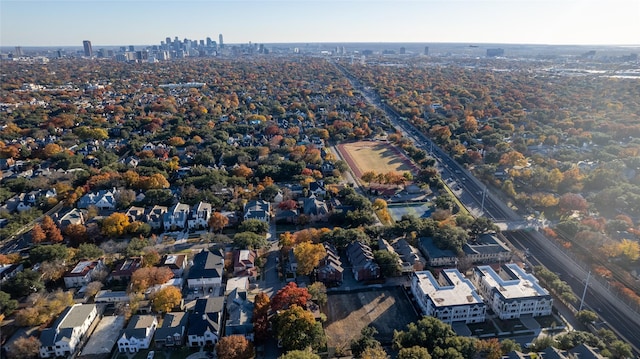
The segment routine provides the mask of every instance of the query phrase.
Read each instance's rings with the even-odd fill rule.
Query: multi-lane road
[[[405,120],[394,110],[381,100],[374,91],[364,86],[344,68],[337,65],[349,79],[354,87],[359,90],[369,102],[380,108],[386,113],[392,124],[418,147],[426,151],[435,159],[443,180],[466,208],[476,216],[486,216],[497,222],[505,222],[519,228],[525,222],[523,218],[487,190],[486,186],[455,161],[412,124]],[[561,279],[567,282],[577,296],[581,297],[585,284],[587,272],[571,258],[556,248],[548,239],[538,232],[508,231],[504,235],[519,249],[530,254],[530,260],[536,264],[541,264],[560,275]],[[640,315],[611,294],[608,288],[592,279],[585,297],[585,307],[597,312],[610,329],[614,330],[621,338],[632,346],[636,355],[640,354]]]

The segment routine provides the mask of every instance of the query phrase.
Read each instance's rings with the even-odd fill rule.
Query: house
[[[82,340],[98,314],[96,304],[76,304],[66,308],[51,327],[43,330],[40,336],[40,345],[39,354],[41,358],[72,357],[76,350],[78,345]]]
[[[346,253],[347,251],[347,256],[351,264],[354,277],[357,281],[364,281],[378,279],[381,273],[378,265],[374,260],[373,254],[370,247],[360,242],[356,241],[347,246]]]
[[[477,241],[471,241],[465,244],[462,248],[466,258],[471,260],[471,262],[475,264],[482,263],[502,263],[509,262],[512,257],[512,252],[504,242],[499,239],[497,234],[490,233],[492,234],[484,234],[478,237]]]
[[[94,206],[101,210],[114,210],[116,207],[116,198],[117,190],[114,188],[110,190],[103,190],[86,194],[79,199],[77,203],[77,208],[83,209],[87,209],[92,206]]]
[[[9,279],[12,278],[18,273],[24,270],[24,265],[21,263],[17,264],[13,263],[15,264],[8,264],[0,265],[0,284],[3,283]]]
[[[450,324],[458,322],[467,323],[479,323],[485,321],[486,308],[484,303],[471,281],[463,276],[457,269],[446,269],[441,271],[437,279],[428,271],[413,272],[411,286],[411,290],[418,305],[424,315],[437,318],[446,323]]]
[[[256,251],[250,250],[233,250],[233,260],[234,276],[248,276],[253,278],[257,277],[257,269],[255,266],[255,262],[257,255]]]
[[[129,281],[133,272],[142,267],[142,257],[131,257],[121,262],[115,267],[110,276],[112,280]]]
[[[211,216],[212,212],[212,207],[210,203],[200,202],[195,206],[193,207],[188,218],[188,229],[205,229],[209,227],[208,221]]]
[[[227,295],[233,291],[233,290],[248,291],[250,287],[249,282],[249,277],[234,277],[227,279],[227,280],[225,288],[225,295]]]
[[[96,295],[94,299],[94,303],[125,303],[130,301],[130,297],[128,295],[126,291],[122,291],[100,290]]]
[[[154,342],[156,347],[183,347],[186,337],[187,320],[188,318],[187,313],[181,312],[171,312],[164,315],[162,326],[155,331]]]
[[[187,224],[187,220],[189,216],[190,210],[190,206],[179,202],[173,206],[165,213],[164,212],[163,221],[164,229],[168,231],[183,230]]]
[[[220,339],[224,325],[224,297],[220,296],[216,297],[210,297],[197,299],[193,311],[189,316],[188,337],[188,347],[203,347],[206,345],[215,345]]]
[[[392,249],[397,253],[400,258],[402,271],[403,273],[407,273],[415,271],[422,271],[424,268],[424,264],[426,260],[421,254],[419,250],[415,247],[411,245],[403,238],[399,238],[391,244]]]
[[[291,209],[287,210],[279,210],[276,215],[276,223],[295,223],[298,219],[299,214],[297,209]]]
[[[474,267],[472,280],[489,306],[501,320],[518,318],[523,315],[538,316],[551,315],[553,299],[546,289],[540,286],[536,278],[531,274],[526,272],[515,263],[510,263],[501,266],[498,273],[489,265]]]
[[[147,349],[150,347],[151,341],[156,330],[158,323],[155,315],[135,315],[132,316],[128,325],[123,332],[117,342],[119,352],[123,353],[124,352],[135,353],[143,349]]]
[[[164,216],[168,211],[167,207],[163,206],[156,205],[151,208],[145,210],[145,216],[147,220],[143,221],[150,225],[153,230],[157,230],[163,228],[163,222]]]
[[[326,195],[326,191],[325,186],[323,181],[314,181],[316,182],[311,182],[309,185],[309,193],[314,195],[317,196],[324,196]]]
[[[57,222],[59,227],[63,229],[72,224],[84,224],[85,222],[84,215],[82,211],[76,208],[74,208],[69,211],[63,215],[57,218]]]
[[[234,335],[242,335],[251,339],[253,338],[253,326],[252,319],[253,317],[254,303],[247,298],[247,292],[239,289],[235,289],[228,294],[226,302],[226,311],[225,336]]]
[[[454,266],[458,263],[458,258],[457,254],[453,251],[449,249],[441,249],[437,247],[431,237],[424,237],[419,239],[419,248],[425,256],[427,260],[427,264],[432,267],[447,266]]]
[[[220,249],[215,250],[203,250],[195,255],[193,260],[193,264],[189,270],[187,283],[189,289],[201,290],[205,293],[210,293],[221,288],[222,284],[222,279],[224,275],[224,252]]]
[[[342,267],[342,263],[334,246],[324,241],[323,245],[326,252],[326,256],[320,260],[319,264],[316,270],[316,276],[317,280],[329,286],[336,285],[342,285],[344,268]]]
[[[269,202],[262,200],[254,200],[247,203],[244,208],[244,219],[256,219],[268,223],[270,219],[271,207]]]
[[[170,268],[173,273],[175,278],[181,278],[186,268],[187,262],[187,258],[186,254],[168,254],[163,257],[161,261],[161,266]]]
[[[327,205],[324,201],[317,199],[315,194],[311,194],[311,196],[307,198],[303,198],[302,213],[308,216],[312,222],[322,221],[326,221],[329,216],[329,211]]]
[[[141,222],[146,222],[145,213],[145,208],[143,207],[131,206],[125,213],[125,215],[129,218],[130,222],[140,221]]]
[[[82,287],[82,286],[86,285],[92,281],[94,277],[94,275],[100,271],[105,270],[106,268],[102,259],[100,259],[93,261],[82,261],[78,262],[74,268],[70,271],[66,273],[63,278],[66,288]]]

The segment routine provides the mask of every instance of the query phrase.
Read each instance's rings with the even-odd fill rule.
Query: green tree
[[[310,347],[316,350],[324,346],[326,342],[322,328],[320,323],[315,321],[313,314],[299,306],[294,304],[288,309],[282,311],[277,314],[275,320],[276,336],[285,350],[303,350]]]
[[[398,354],[397,359],[431,359],[431,356],[426,348],[421,347],[417,346],[412,346],[414,347],[400,349]]]
[[[238,232],[252,232],[256,234],[266,234],[269,230],[269,224],[265,222],[261,221],[257,219],[247,219],[241,223],[238,227]]]
[[[594,312],[587,310],[582,310],[576,313],[576,317],[579,321],[585,325],[587,325],[591,323],[596,321],[598,319],[598,315]]]
[[[18,301],[14,299],[11,299],[11,298],[10,294],[6,293],[7,292],[0,291],[0,313],[5,315],[6,316],[11,315],[18,305]]]
[[[68,249],[65,245],[59,244],[52,245],[40,245],[35,247],[30,251],[29,258],[33,264],[42,262],[47,261],[51,262],[57,260],[63,261],[67,259],[69,255]]]
[[[12,278],[8,281],[6,286],[2,286],[15,298],[18,297],[22,297],[30,294],[44,289],[44,285],[40,279],[41,277],[40,273],[37,272],[30,269],[26,269],[18,273]]]
[[[279,359],[320,359],[320,357],[309,350],[292,350],[280,356]]]
[[[452,337],[456,336],[450,325],[446,324],[434,317],[424,317],[417,322],[408,324],[406,331],[395,331],[393,341],[394,348],[398,349],[416,346],[421,346],[427,348],[433,357],[433,348],[438,347],[445,346],[446,339]]]
[[[374,258],[376,263],[380,266],[382,275],[387,278],[394,277],[399,275],[401,271],[400,259],[397,253],[384,250],[378,250],[373,252]]]
[[[311,299],[316,303],[320,305],[326,304],[328,299],[327,294],[327,289],[323,282],[315,282],[308,286],[308,293],[311,295]]]
[[[263,235],[257,234],[253,232],[241,232],[234,235],[233,239],[233,243],[236,248],[243,249],[257,249],[265,247],[267,243],[266,237]]]
[[[94,244],[90,243],[84,243],[80,244],[76,252],[75,257],[76,260],[93,260],[104,256],[104,251]]]
[[[352,340],[350,346],[353,357],[361,357],[363,352],[368,348],[376,348],[381,347],[381,343],[373,337],[379,332],[373,327],[369,326],[362,328],[360,338]]]

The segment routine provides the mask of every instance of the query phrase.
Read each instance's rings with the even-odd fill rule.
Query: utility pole
[[[585,283],[585,287],[582,296],[579,308],[578,312],[579,311],[581,311],[583,307],[584,301],[589,283],[590,277],[590,272],[589,270],[588,275]]]
[[[484,207],[485,199],[486,195],[487,187],[485,186],[482,193],[481,210],[484,214]]]

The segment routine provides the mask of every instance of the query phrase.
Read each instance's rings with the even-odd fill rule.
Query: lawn
[[[365,141],[346,143],[338,146],[339,151],[356,176],[360,178],[364,172],[371,171],[376,173],[399,172],[405,172],[414,170],[411,163],[405,158],[394,148],[390,144],[377,142]]]
[[[518,319],[501,320],[496,318],[493,322],[499,327],[502,332],[510,332],[514,331],[525,330],[527,329],[522,322]]]
[[[391,342],[394,329],[404,330],[409,323],[414,322],[419,318],[402,288],[387,288],[370,291],[354,292],[335,294],[329,294],[325,312],[327,316],[325,327],[329,347],[341,348],[348,347],[351,340],[359,337],[362,327],[373,326],[378,332],[377,339],[386,344]]]

